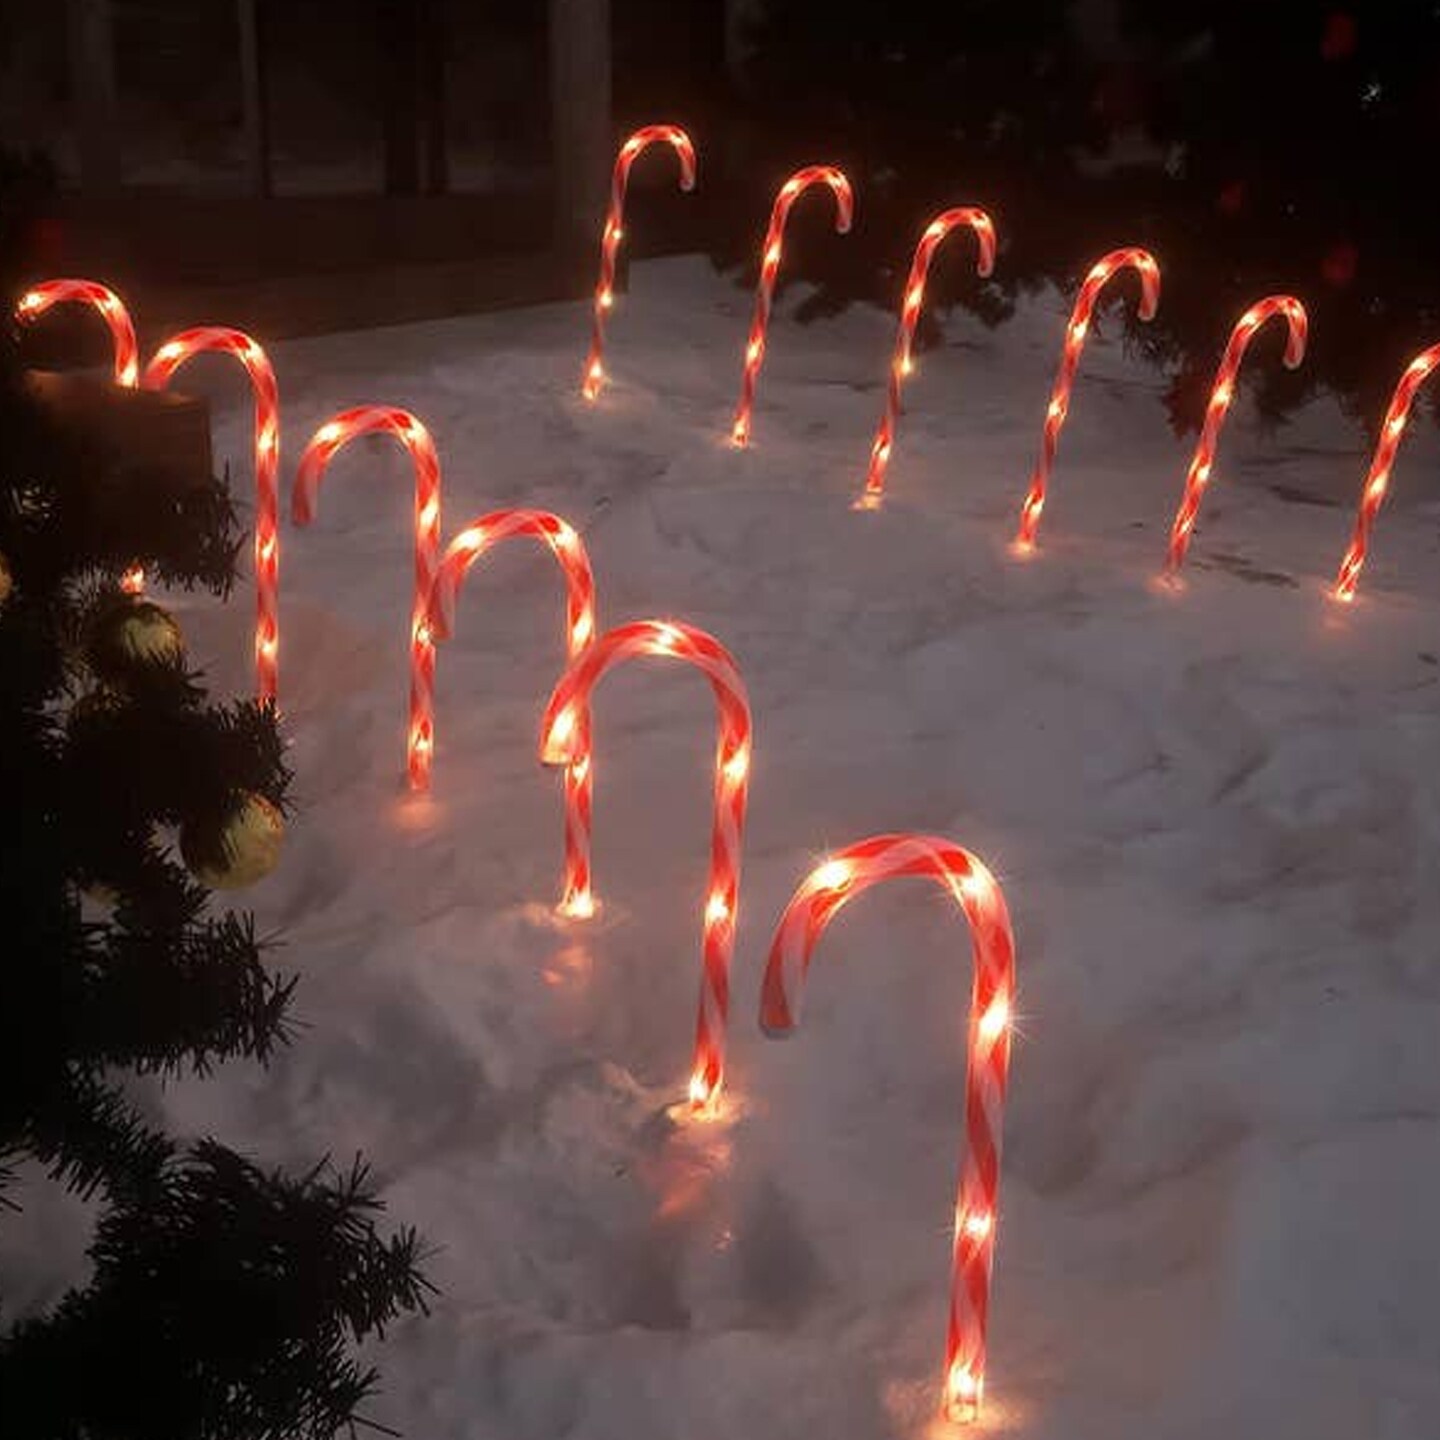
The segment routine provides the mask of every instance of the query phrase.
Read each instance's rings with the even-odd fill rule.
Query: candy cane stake
[[[89,304],[99,312],[109,328],[113,344],[113,370],[115,384],[134,389],[138,383],[138,348],[134,326],[125,305],[115,293],[105,285],[88,280],[66,278],[45,281],[27,290],[18,303],[17,314],[22,320],[34,321],[57,303],[74,302]]]
[[[449,543],[436,574],[428,612],[431,632],[438,641],[452,637],[459,589],[471,566],[487,551],[507,540],[525,537],[539,539],[550,547],[564,574],[567,598],[566,640],[568,661],[573,662],[595,636],[595,586],[584,542],[570,524],[550,512],[513,508],[484,514],[465,528]],[[572,918],[588,918],[595,912],[590,879],[591,758],[589,713],[587,708],[577,715],[575,757],[567,766],[565,784],[565,864],[560,913]]]
[[[630,168],[643,151],[652,144],[663,143],[671,146],[679,157],[681,191],[693,191],[696,180],[696,158],[693,144],[684,130],[674,125],[658,124],[644,127],[629,137],[620,149],[614,165],[609,206],[602,235],[600,273],[595,293],[591,342],[582,378],[582,395],[591,402],[598,397],[605,380],[603,360],[605,315],[613,307],[616,254],[623,233],[623,213]]]
[[[849,232],[853,216],[853,194],[848,180],[839,169],[828,166],[810,166],[797,171],[782,186],[774,202],[767,231],[754,313],[745,354],[741,396],[732,427],[731,438],[734,445],[741,447],[748,445],[756,384],[763,359],[773,291],[781,260],[783,235],[790,209],[804,189],[819,183],[827,184],[834,195],[836,206],[836,232],[842,234]]]
[[[256,494],[253,553],[256,593],[256,619],[254,645],[257,697],[263,702],[275,702],[278,690],[278,582],[279,559],[278,518],[279,407],[277,386],[272,368],[261,346],[242,331],[225,327],[198,327],[177,334],[158,348],[146,370],[143,384],[147,390],[163,390],[179,367],[195,355],[210,352],[232,355],[245,367],[254,398],[254,459]]]
[[[43,282],[25,292],[16,306],[17,317],[24,322],[37,319],[56,303],[79,302],[93,306],[106,322],[112,338],[114,383],[126,388],[135,388],[138,383],[138,347],[133,323],[125,305],[111,289],[96,282],[80,279],[56,279]],[[139,595],[145,591],[145,574],[143,566],[134,563],[123,572],[119,587],[128,594]]]
[[[1046,415],[1041,452],[1022,509],[1016,543],[1021,550],[1032,550],[1061,431],[1068,411],[1071,389],[1095,307],[1107,282],[1121,269],[1133,268],[1140,274],[1141,298],[1137,313],[1140,320],[1148,323],[1157,311],[1160,295],[1160,269],[1150,253],[1136,246],[1112,250],[1092,267],[1079,291],[1066,333],[1061,363]]]
[[[410,683],[407,740],[407,775],[411,790],[428,790],[434,738],[433,693],[435,658],[434,638],[427,617],[439,552],[441,492],[441,467],[433,441],[425,426],[409,411],[389,406],[362,406],[340,412],[318,428],[301,455],[292,498],[292,519],[297,526],[309,525],[315,516],[321,478],[337,451],[357,436],[378,433],[393,435],[407,450],[414,469],[414,592],[410,628]]]
[[[1371,528],[1386,495],[1390,471],[1406,426],[1415,394],[1421,384],[1440,362],[1440,343],[1414,357],[1403,373],[1392,396],[1362,494],[1351,540],[1342,560],[1333,592],[1334,598],[1347,603],[1353,601],[1359,576],[1365,562]]]
[[[1272,317],[1283,316],[1288,326],[1284,363],[1287,369],[1296,369],[1305,355],[1308,321],[1301,302],[1289,296],[1270,296],[1249,308],[1235,325],[1226,348],[1210,398],[1200,438],[1188,472],[1183,498],[1172,525],[1166,570],[1173,576],[1183,565],[1196,518],[1211,472],[1219,434],[1234,396],[1235,380],[1254,333]]]
[[[709,884],[703,922],[703,974],[693,1063],[688,1094],[693,1113],[713,1113],[723,1086],[730,962],[733,951],[752,734],[750,710],[744,683],[730,653],[709,634],[683,623],[647,620],[621,626],[600,637],[569,666],[550,697],[541,726],[540,760],[549,765],[573,765],[588,739],[584,722],[595,683],[615,664],[641,655],[683,658],[703,671],[710,681],[718,705],[718,732]]]
[[[993,223],[983,210],[973,207],[958,207],[941,212],[927,227],[917,245],[906,284],[888,383],[885,407],[872,446],[865,488],[855,509],[878,509],[883,497],[886,471],[893,447],[901,402],[901,382],[913,369],[912,348],[914,331],[923,303],[926,279],[933,255],[948,233],[958,226],[968,227],[975,233],[979,248],[976,273],[983,278],[993,273],[996,239]]]
[[[943,1406],[947,1420],[965,1422],[977,1419],[984,1388],[989,1294],[997,1222],[1003,1108],[1011,1046],[1011,1018],[1014,990],[1014,943],[1004,896],[990,872],[974,855],[947,839],[915,833],[875,836],[838,852],[806,877],[787,906],[774,936],[763,983],[760,1020],[767,1035],[784,1036],[792,1031],[812,953],[825,928],[844,903],[880,881],[905,876],[926,876],[946,887],[964,912],[972,931],[974,978],[968,1030],[966,1089],[966,1144],[955,1211],[951,1291]]]

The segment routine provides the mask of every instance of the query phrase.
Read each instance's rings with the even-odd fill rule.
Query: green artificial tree
[[[351,1428],[377,1377],[353,1355],[355,1344],[424,1301],[414,1232],[381,1235],[364,1165],[294,1176],[264,1170],[210,1138],[190,1143],[165,1134],[125,1090],[125,1075],[201,1074],[229,1058],[264,1062],[285,1039],[293,982],[269,970],[249,915],[214,911],[202,875],[222,884],[252,877],[272,862],[288,778],[274,709],[246,701],[212,705],[165,611],[121,589],[121,573],[139,559],[150,580],[226,594],[240,547],[228,492],[214,477],[138,467],[59,417],[26,386],[12,322],[0,332],[0,794],[4,794],[0,901],[0,1188],[0,1216],[28,1199],[17,1175],[27,1162],[93,1202],[89,1277],[43,1314],[0,1314],[0,1435],[35,1440],[319,1440]],[[33,225],[34,169],[0,160],[0,294],[18,294]]]

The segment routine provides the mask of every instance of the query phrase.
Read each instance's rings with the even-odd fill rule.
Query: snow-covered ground
[[[729,1118],[701,1128],[666,1121],[689,1066],[708,837],[714,701],[697,673],[659,660],[624,667],[597,694],[595,859],[602,914],[588,925],[554,919],[561,850],[560,782],[536,763],[538,714],[562,658],[560,576],[539,546],[509,545],[472,571],[440,667],[434,797],[401,793],[411,496],[405,459],[388,441],[356,443],[331,468],[313,527],[283,532],[281,685],[299,802],[282,868],[245,898],[299,976],[300,1039],[267,1073],[241,1066],[163,1092],[171,1121],[297,1166],[363,1149],[392,1209],[436,1246],[434,1314],[401,1327],[379,1354],[385,1385],[369,1413],[415,1440],[868,1440],[932,1435],[940,1379],[970,971],[965,923],[934,886],[889,885],[847,908],[816,954],[801,1031],[782,1045],[759,1035],[757,993],[770,933],[792,888],[827,849],[885,829],[939,831],[978,851],[999,875],[1016,922],[1019,990],[984,1428],[1037,1440],[1431,1439],[1440,1434],[1440,725],[1434,427],[1415,425],[1354,607],[1326,600],[1366,464],[1363,442],[1326,403],[1263,436],[1243,395],[1227,428],[1182,591],[1154,585],[1191,444],[1168,433],[1157,374],[1125,356],[1105,323],[1086,352],[1035,557],[1008,553],[1064,328],[1065,302],[1048,295],[994,334],[957,312],[911,378],[883,512],[852,512],[881,398],[893,320],[869,308],[800,328],[778,307],[748,453],[725,443],[750,300],[695,259],[637,265],[609,326],[612,386],[594,409],[575,394],[587,323],[583,306],[559,306],[275,345],[289,471],[311,429],[340,406],[376,401],[412,407],[435,432],[445,466],[444,533],[508,503],[555,508],[583,532],[597,575],[601,624],[668,616],[709,628],[735,653],[750,686],[757,732],[733,989]],[[227,608],[182,598],[176,612],[218,688],[247,689],[249,592]],[[248,409],[237,373],[217,358],[186,370],[217,402],[217,450],[247,487]],[[1278,364],[1279,336],[1261,337],[1249,365]]]

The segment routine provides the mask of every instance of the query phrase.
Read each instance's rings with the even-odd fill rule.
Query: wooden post
[[[118,128],[118,102],[110,0],[67,0],[66,17],[69,59],[71,113],[77,134],[82,189],[93,194],[116,190],[121,180]]]
[[[241,76],[243,141],[246,192],[254,197],[267,198],[272,192],[272,178],[269,129],[265,90],[263,40],[259,11],[260,0],[236,0]]]
[[[603,217],[614,138],[611,108],[611,21],[609,0],[549,0],[550,84],[554,173],[554,239],[561,253],[590,254]]]

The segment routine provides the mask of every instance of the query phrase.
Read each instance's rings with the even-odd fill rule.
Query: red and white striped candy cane
[[[964,912],[971,927],[974,976],[969,1022],[966,1085],[966,1144],[955,1211],[944,1408],[947,1419],[964,1422],[977,1418],[984,1385],[990,1285],[998,1212],[1003,1109],[1011,1047],[1011,1021],[1015,981],[1014,943],[1004,896],[990,872],[973,854],[947,839],[919,834],[887,834],[867,839],[834,854],[804,880],[787,906],[774,936],[763,983],[760,1016],[762,1028],[771,1036],[786,1036],[796,1025],[798,1005],[814,947],[835,913],[849,900],[880,881],[907,876],[927,876],[947,888]]]
[[[1334,598],[1348,603],[1353,600],[1359,576],[1365,562],[1371,529],[1387,491],[1389,475],[1406,426],[1415,394],[1421,384],[1440,362],[1440,343],[1415,356],[1404,371],[1393,393],[1371,463],[1359,505],[1352,537],[1341,563],[1333,592]]]
[[[1283,316],[1288,326],[1284,363],[1287,369],[1296,369],[1303,360],[1309,323],[1301,301],[1289,296],[1270,296],[1250,307],[1235,325],[1226,348],[1210,398],[1199,441],[1188,472],[1183,497],[1172,526],[1166,568],[1173,575],[1183,565],[1200,504],[1211,473],[1219,433],[1233,399],[1236,377],[1253,334],[1272,317]]]
[[[63,278],[44,281],[27,290],[17,304],[17,315],[24,320],[35,320],[57,303],[78,302],[92,305],[107,323],[113,341],[113,371],[115,384],[132,389],[138,385],[138,348],[134,326],[125,305],[114,291],[102,284],[85,279]]]
[[[279,407],[276,379],[266,354],[257,342],[241,331],[226,327],[200,327],[183,331],[159,346],[146,369],[143,385],[147,390],[163,390],[181,364],[196,355],[209,352],[232,355],[245,367],[254,398],[254,459],[256,494],[253,553],[256,593],[256,619],[254,645],[257,697],[263,702],[275,702],[278,691],[278,580],[279,558],[278,521]]]
[[[623,625],[602,635],[570,664],[550,697],[541,726],[540,760],[549,765],[571,765],[588,739],[582,727],[595,684],[614,664],[640,656],[668,656],[685,660],[702,670],[710,681],[718,705],[718,732],[709,885],[704,913],[703,973],[694,1058],[688,1093],[694,1111],[708,1111],[718,1099],[723,1085],[730,963],[734,942],[752,731],[747,693],[737,666],[726,648],[706,632],[680,622],[648,620]]]
[[[613,168],[610,201],[602,236],[600,272],[595,293],[591,342],[582,377],[582,394],[587,401],[597,399],[605,379],[603,360],[605,314],[613,306],[616,253],[623,234],[623,215],[629,171],[635,161],[647,147],[657,143],[669,144],[677,153],[681,169],[680,188],[687,192],[694,189],[696,178],[696,158],[693,144],[684,130],[672,124],[656,124],[643,127],[630,136],[620,148]]]
[[[1028,494],[1023,502],[1016,544],[1026,550],[1033,547],[1062,428],[1067,415],[1072,386],[1093,313],[1103,288],[1117,271],[1133,267],[1140,275],[1141,298],[1137,313],[1141,321],[1149,322],[1157,311],[1160,295],[1160,270],[1154,258],[1142,248],[1128,247],[1111,251],[1092,266],[1078,294],[1066,332],[1061,363],[1046,414],[1041,454],[1033,473]]]
[[[901,405],[901,383],[913,370],[912,348],[914,332],[922,307],[928,270],[936,249],[952,229],[963,226],[973,230],[978,242],[977,274],[987,278],[993,271],[997,238],[992,221],[983,210],[975,207],[957,207],[942,212],[929,223],[916,247],[906,285],[888,381],[885,408],[873,442],[864,491],[855,508],[877,509],[883,498],[886,472],[893,446]]]
[[[566,644],[568,661],[573,662],[595,636],[595,585],[585,545],[572,525],[548,511],[509,508],[483,515],[461,530],[449,544],[439,566],[432,591],[429,612],[431,631],[438,641],[452,637],[459,589],[471,566],[487,551],[507,540],[525,537],[539,539],[549,546],[564,573],[567,598]],[[560,912],[574,918],[586,918],[594,913],[590,875],[591,773],[589,712],[587,707],[578,714],[575,758],[567,765],[565,787],[565,867]]]
[[[836,231],[842,235],[850,230],[853,216],[853,195],[849,181],[838,168],[820,165],[802,168],[790,177],[780,189],[773,204],[764,247],[755,307],[745,354],[741,394],[731,431],[732,443],[741,447],[748,445],[756,384],[763,359],[773,291],[781,259],[783,235],[790,209],[803,191],[811,186],[822,183],[830,187],[836,202]]]
[[[434,444],[426,427],[408,410],[386,406],[360,406],[337,413],[317,429],[301,455],[292,498],[292,519],[297,526],[308,525],[315,517],[320,481],[335,453],[357,436],[379,433],[392,435],[403,445],[411,458],[414,474],[414,588],[410,629],[410,685],[406,756],[408,783],[413,790],[427,790],[433,751],[433,695],[435,647],[427,615],[439,554],[441,494],[441,467]]]

